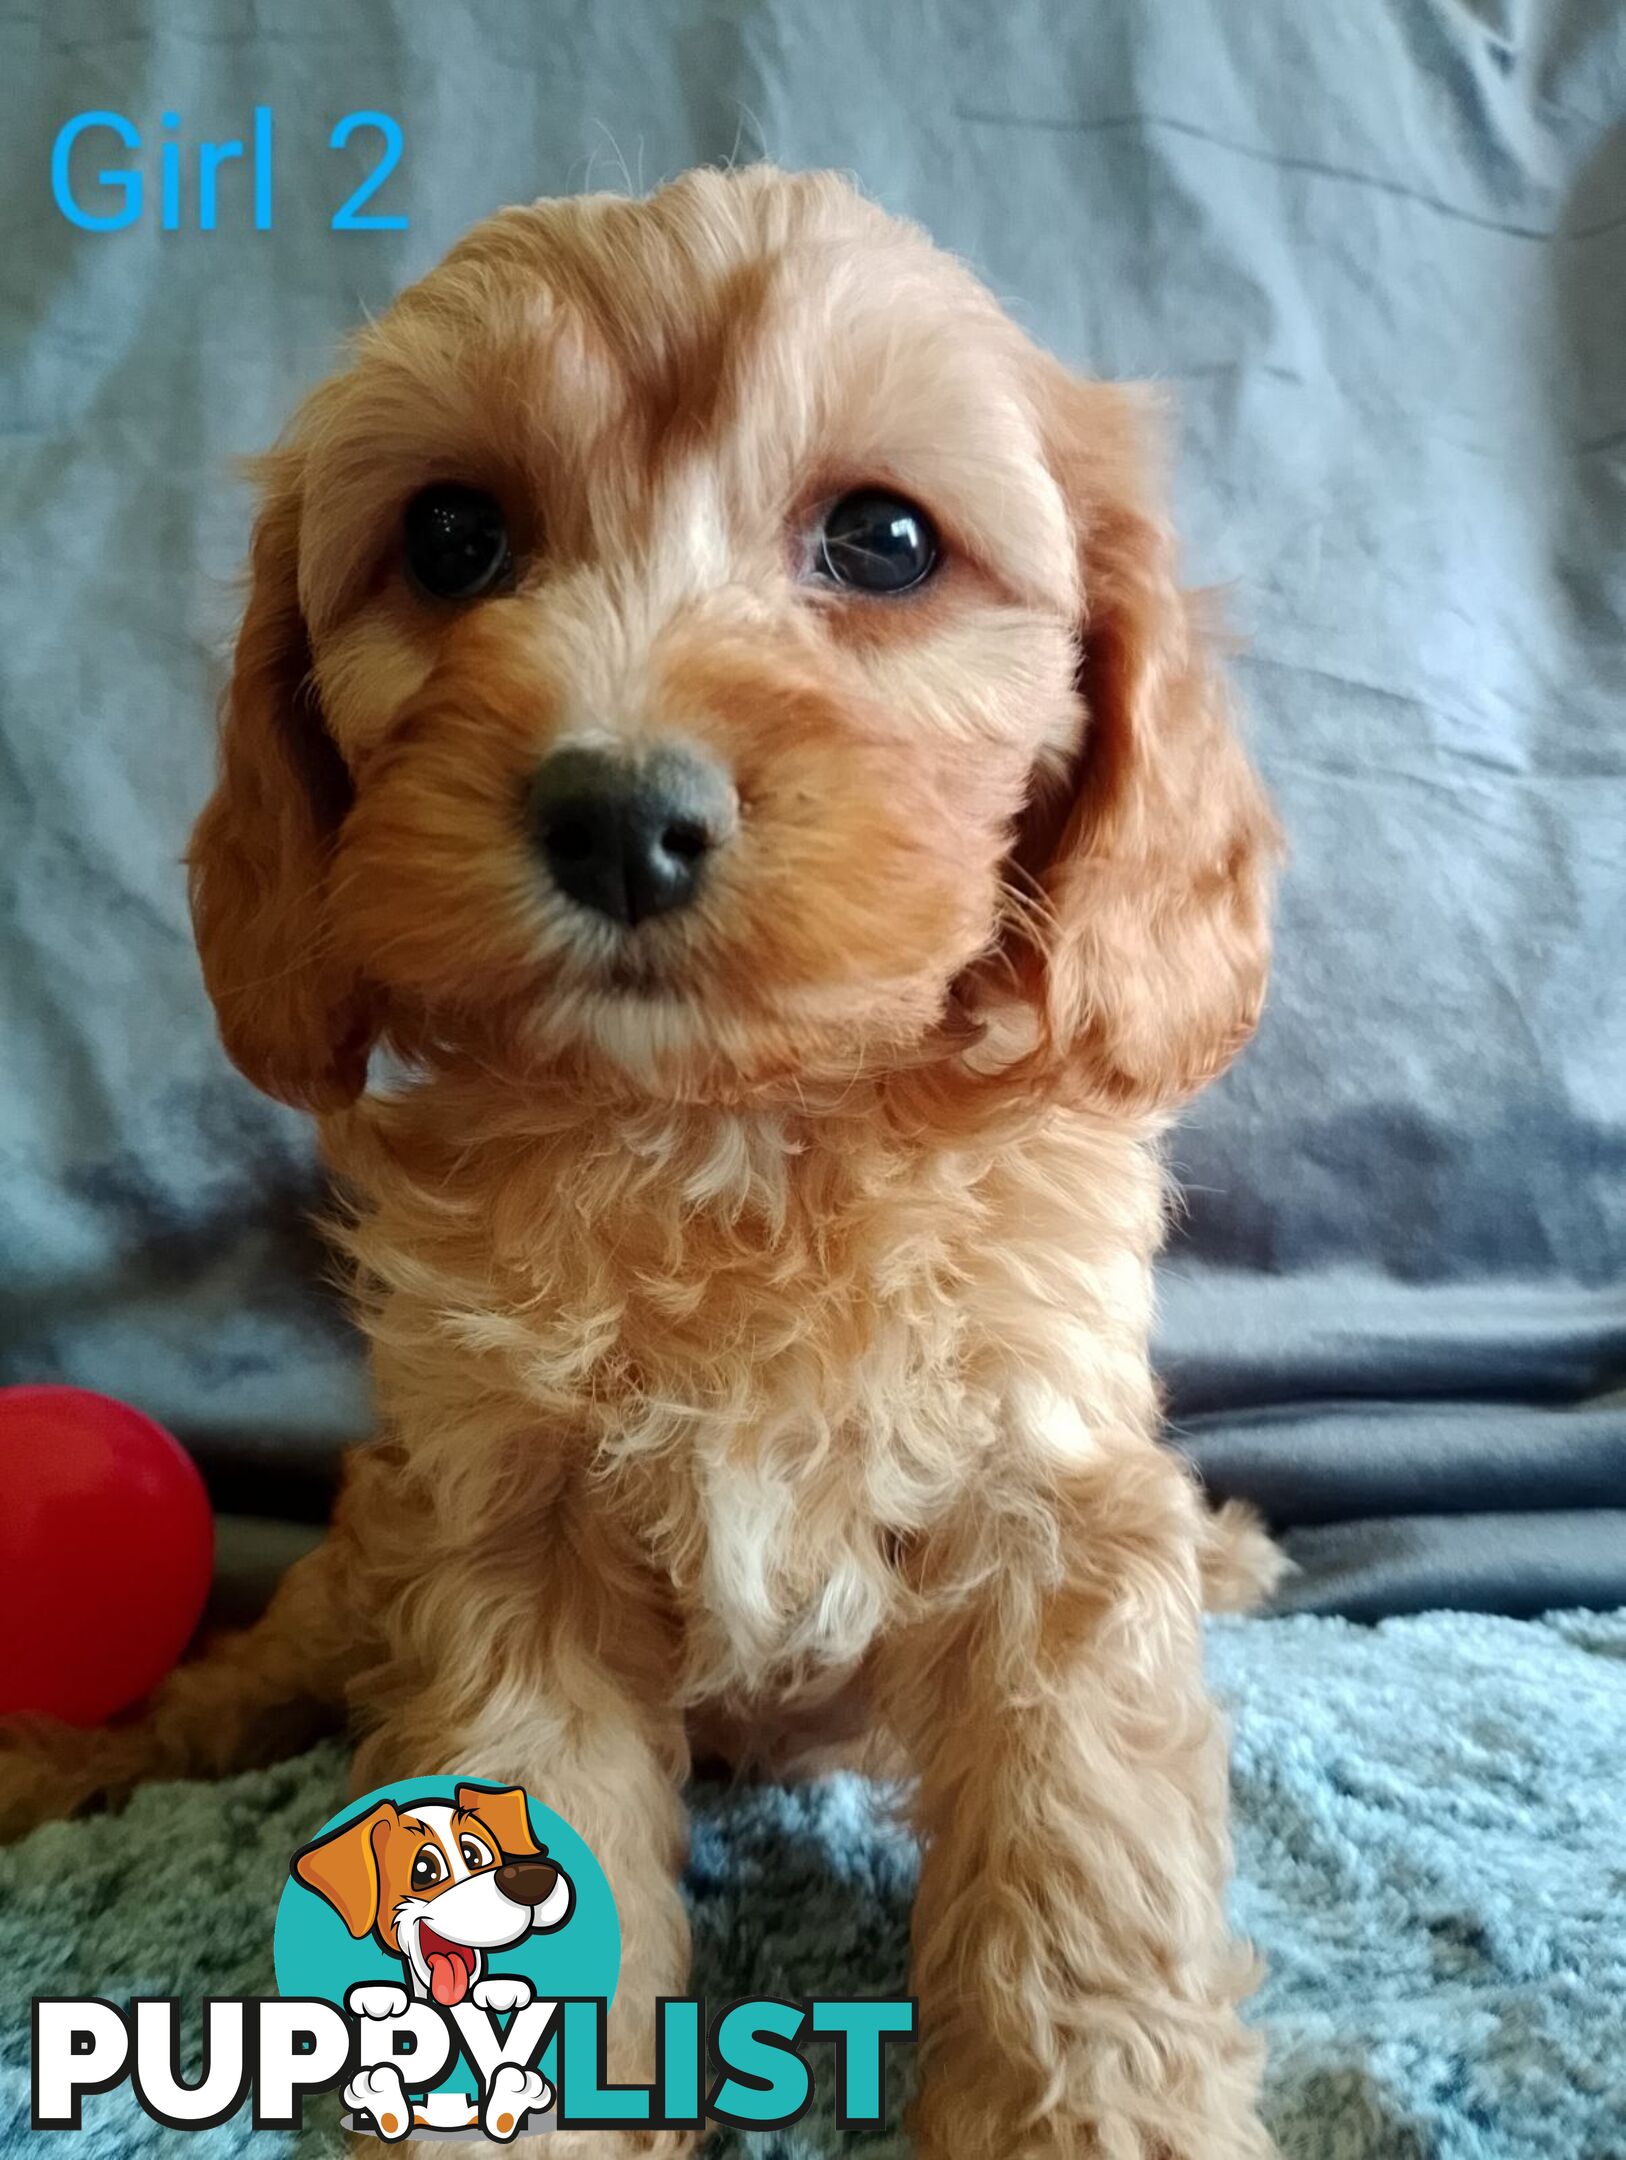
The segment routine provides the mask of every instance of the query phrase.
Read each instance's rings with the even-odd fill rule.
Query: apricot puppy
[[[158,1769],[222,1769],[294,1744],[338,1702],[358,1733],[357,1786],[450,1771],[532,1788],[583,1832],[611,1876],[626,1942],[609,2073],[648,2076],[654,1998],[686,1987],[682,1787],[697,1733],[775,1765],[823,1735],[874,1732],[911,1770],[925,1854],[913,1932],[921,2037],[912,2133],[926,2160],[1238,2160],[1270,2150],[1253,2108],[1259,2052],[1235,2012],[1251,1968],[1221,1915],[1228,1856],[1225,1742],[1199,1671],[1202,1571],[1240,1572],[1159,1430],[1146,1343],[1165,1198],[1159,1132],[1250,1035],[1265,988],[1272,823],[1172,561],[1136,393],[1072,378],[1016,330],[966,270],[831,176],[698,172],[648,198],[547,201],[494,216],[364,334],[269,458],[215,791],[191,852],[204,972],[230,1056],[264,1090],[315,1113],[348,1210],[337,1231],[377,1374],[379,1437],[352,1459],[335,1529],[256,1629],[177,1677],[139,1726],[92,1741],[32,1741],[3,1778],[13,1822]],[[549,2155],[677,2148],[602,2137],[548,2142]]]

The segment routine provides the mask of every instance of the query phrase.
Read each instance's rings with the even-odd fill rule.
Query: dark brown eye
[[[412,576],[422,590],[440,600],[467,601],[484,596],[507,581],[513,570],[511,545],[502,508],[491,493],[458,483],[440,483],[421,490],[407,505],[403,523],[405,557]]]
[[[924,582],[939,561],[939,539],[927,514],[906,499],[882,489],[862,488],[843,496],[828,509],[817,535],[818,565],[824,575],[843,586],[879,595],[898,594]]]
[[[419,1891],[433,1886],[442,1880],[445,1870],[439,1851],[430,1846],[423,1846],[419,1851],[413,1863],[410,1876],[410,1887]]]

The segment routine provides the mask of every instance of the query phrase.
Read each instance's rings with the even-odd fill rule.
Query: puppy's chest
[[[615,1338],[595,1379],[594,1452],[610,1493],[676,1591],[686,1624],[690,1692],[699,1697],[810,1685],[859,1663],[899,1596],[898,1552],[956,1501],[993,1423],[971,1374],[952,1222],[912,1237],[833,1210],[814,1227],[781,1218],[752,1251],[747,1224],[707,1254],[704,1224],[692,1253],[670,1249],[665,1270],[649,1270],[624,1301]]]
[[[788,1386],[780,1396],[765,1392],[757,1417],[698,1419],[687,1447],[652,1484],[629,1462],[629,1491],[642,1484],[637,1507],[649,1547],[676,1587],[687,1624],[690,1688],[695,1697],[811,1686],[855,1667],[886,1624],[902,1590],[899,1555],[952,1504],[981,1452],[978,1432],[992,1423],[957,1367],[928,1368],[883,1344],[872,1358],[861,1357],[826,1401]],[[896,1366],[889,1385],[879,1370]]]
[[[596,1452],[614,1502],[637,1524],[644,1547],[675,1588],[686,1625],[690,1688],[695,1698],[793,1687],[855,1666],[886,1622],[899,1590],[898,1552],[953,1502],[977,1453],[977,1426],[989,1424],[964,1371],[958,1316],[948,1308],[924,1315],[897,1284],[850,1285],[850,1296],[807,1282],[798,1302],[733,1331],[727,1355],[639,1357],[632,1386],[599,1406]]]
[[[923,1535],[957,1509],[973,1515],[992,1475],[1005,1490],[1032,1470],[1007,1434],[1011,1373],[1056,1362],[1059,1314],[1078,1327],[1118,1294],[1062,1260],[1072,1200],[1051,1177],[881,1146],[871,1134],[817,1144],[739,1122],[694,1139],[653,1129],[579,1147],[529,1150],[508,1163],[495,1206],[441,1206],[412,1244],[373,1237],[364,1256],[397,1280],[374,1322],[376,1362],[406,1426],[463,1429],[468,1396],[527,1406],[513,1428],[527,1446],[587,1451],[594,1504],[611,1508],[674,1587],[691,1647],[689,1685],[696,1696],[786,1689],[855,1665],[898,1607],[904,1570]]]

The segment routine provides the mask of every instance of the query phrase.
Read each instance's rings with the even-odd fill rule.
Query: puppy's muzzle
[[[543,1905],[553,1890],[559,1875],[554,1866],[546,1860],[504,1861],[495,1871],[495,1882],[500,1894],[517,1905],[531,1907]]]
[[[563,747],[544,760],[531,785],[528,808],[530,833],[553,882],[572,901],[628,927],[687,906],[699,892],[709,860],[729,839],[737,818],[737,797],[727,774],[705,754],[687,747],[664,746],[637,758],[586,747]]]

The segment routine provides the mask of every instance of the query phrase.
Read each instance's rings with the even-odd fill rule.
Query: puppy
[[[458,1786],[454,1804],[419,1803],[406,1815],[390,1800],[298,1852],[292,1864],[293,1875],[336,1910],[352,1937],[372,1936],[401,1960],[409,1992],[451,2009],[471,1995],[479,2007],[489,1951],[512,1947],[532,1932],[551,1932],[567,1923],[575,1901],[569,1877],[539,1848],[530,1830],[524,1793]]]
[[[368,1935],[401,1960],[406,1987],[371,1983],[350,1989],[347,2004],[362,2017],[393,2019],[405,2012],[410,1995],[453,2010],[467,1999],[476,2009],[510,2013],[531,2003],[534,1991],[524,1975],[488,1975],[489,1954],[565,1925],[574,1907],[574,1886],[533,1837],[524,1792],[459,1785],[451,1803],[418,1801],[407,1815],[390,1799],[296,1853],[290,1872],[336,1911],[353,1939]],[[482,2126],[482,2114],[467,2094],[436,2093],[414,2107],[398,2065],[387,2061],[355,2073],[344,2090],[348,2106],[367,2115],[385,2140],[396,2143],[415,2127],[464,2130]],[[484,2126],[494,2142],[509,2144],[527,2113],[552,2105],[552,2089],[540,2074],[504,2064],[494,2076],[484,2109]]]
[[[488,1974],[489,1954],[565,1926],[578,1897],[571,1880],[534,1839],[524,1793],[460,1784],[448,1801],[414,1801],[407,1815],[390,1798],[295,1853],[291,1872],[337,1912],[355,1939],[367,1934],[401,1961],[405,1988],[376,1983],[351,1988],[347,2004],[362,2017],[400,2017],[411,1995],[454,2010],[464,1999],[483,2011],[517,2011],[534,1998],[524,1974]],[[345,2104],[366,2115],[390,2144],[414,2130],[482,2129],[482,2112],[465,2093],[433,2093],[419,2107],[410,2102],[400,2067],[388,2061],[357,2072],[345,2086]],[[553,2105],[553,2087],[537,2072],[501,2064],[486,2096],[483,2125],[493,2142],[509,2146],[528,2113]]]
[[[264,1624],[177,1677],[131,1731],[18,1751],[4,1779],[12,1822],[157,1770],[222,1770],[296,1743],[341,1702],[358,1737],[357,1787],[451,1769],[531,1787],[582,1831],[608,1869],[625,1938],[608,2073],[650,2074],[654,1999],[686,1985],[682,1789],[695,1730],[743,1735],[759,1761],[811,1724],[874,1732],[910,1768],[924,1853],[912,1942],[921,2034],[912,2131],[924,2160],[1237,2160],[1269,2151],[1254,2110],[1259,2050],[1236,2016],[1251,1962],[1226,1932],[1227,1758],[1200,1671],[1203,1564],[1231,1591],[1264,1571],[1264,1543],[1243,1524],[1211,1525],[1160,1428],[1147,1342],[1166,1191],[1156,1143],[1172,1112],[1239,1050],[1261,1009],[1274,833],[1161,520],[1141,396],[1073,377],[1033,347],[964,269],[831,176],[698,172],[648,198],[542,202],[491,218],[365,333],[269,458],[214,792],[191,850],[197,939],[228,1053],[253,1082],[314,1114],[347,1210],[336,1232],[377,1374],[379,1437],[354,1456],[330,1540],[288,1578]],[[677,2151],[681,2140],[595,2136],[549,2152]]]

